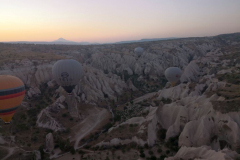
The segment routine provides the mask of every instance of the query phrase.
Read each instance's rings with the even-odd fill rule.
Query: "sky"
[[[187,37],[206,36],[212,36],[225,33],[229,33],[240,32],[240,0],[4,0],[0,2],[0,42],[13,41],[52,41],[62,37],[65,39],[78,42],[97,42],[101,43],[108,42],[113,42],[129,40],[137,40],[145,38]]]

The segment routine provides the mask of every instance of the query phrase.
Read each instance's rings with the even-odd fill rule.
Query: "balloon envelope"
[[[0,75],[0,117],[5,123],[9,123],[11,120],[18,107],[21,103],[24,97],[25,93],[25,87],[23,82],[18,78],[13,76],[7,75]]]
[[[173,85],[175,85],[178,80],[180,79],[182,72],[180,68],[176,67],[170,67],[166,69],[165,72],[165,76],[168,81]]]
[[[139,56],[141,56],[144,50],[143,48],[139,47],[138,47],[134,49],[134,52]]]
[[[52,69],[53,78],[55,79],[58,84],[64,88],[66,92],[71,93],[74,88],[78,83],[82,77],[83,75],[83,70],[81,65],[78,61],[71,59],[67,59],[63,60],[60,60],[55,63]]]

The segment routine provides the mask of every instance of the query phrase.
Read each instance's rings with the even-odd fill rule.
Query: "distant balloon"
[[[25,87],[23,82],[18,78],[13,76],[7,75],[0,75],[0,118],[6,123],[10,123],[11,120],[18,107],[21,103],[24,97],[25,93]]]
[[[138,47],[134,49],[135,54],[137,54],[137,56],[141,56],[144,51],[144,49],[140,47]]]
[[[78,61],[71,59],[67,59],[63,60],[60,60],[55,63],[52,69],[53,78],[55,79],[58,84],[64,88],[66,92],[71,93],[74,88],[78,83],[82,77],[83,75],[83,70],[81,65]]]
[[[176,67],[170,67],[165,70],[165,74],[166,78],[172,85],[173,86],[177,83],[181,76],[182,72],[180,68]]]

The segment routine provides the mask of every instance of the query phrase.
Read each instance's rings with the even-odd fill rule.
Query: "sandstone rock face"
[[[65,128],[53,118],[50,114],[48,109],[50,108],[45,108],[47,109],[43,109],[39,114],[37,118],[38,118],[36,124],[37,122],[37,126],[40,127],[46,128],[49,129],[56,131],[61,131],[65,130]]]
[[[110,146],[123,145],[128,144],[132,142],[134,142],[139,145],[141,146],[145,146],[143,145],[146,144],[146,141],[141,140],[143,139],[138,139],[135,135],[134,137],[131,138],[133,139],[126,139],[122,140],[118,138],[115,138],[113,139],[109,142],[103,142],[103,141],[97,144],[96,146]]]
[[[179,135],[179,140],[178,142],[179,146],[196,147],[200,147],[206,144],[216,151],[222,149],[227,146],[235,150],[239,149],[240,139],[239,135],[240,125],[239,127],[240,119],[239,120],[240,112],[232,112],[224,114],[214,110],[212,103],[212,101],[224,101],[226,97],[218,96],[214,94],[208,98],[204,93],[213,93],[225,87],[227,83],[219,80],[212,75],[206,75],[209,71],[207,66],[200,69],[199,65],[208,64],[213,60],[218,60],[218,56],[223,54],[217,49],[213,54],[207,54],[207,55],[196,59],[190,62],[185,68],[180,81],[185,82],[173,87],[168,86],[164,88],[148,98],[155,97],[156,100],[169,99],[173,101],[168,104],[162,105],[159,106],[152,121],[148,125],[148,141],[149,145],[155,145],[157,138],[157,131],[161,128],[167,129],[166,136],[166,141],[171,137]],[[217,73],[217,69],[215,73],[220,74],[224,74],[228,72],[222,70]],[[214,63],[210,64],[214,65]]]
[[[77,102],[75,98],[76,97],[71,96],[67,96],[66,99],[66,101],[68,105],[68,112],[70,113],[71,117],[78,118],[79,118],[80,115],[79,114],[78,107],[77,109],[78,104],[77,106]]]
[[[84,95],[82,100],[86,102],[96,101],[100,99],[104,99],[106,96],[111,99],[115,99],[117,94],[118,95],[120,94],[124,91],[123,90],[128,88],[128,87],[124,81],[118,76],[114,74],[110,74],[106,75],[102,71],[86,66],[84,66],[85,74],[83,78],[79,84],[75,89],[76,94],[80,96],[80,94],[84,94]]]
[[[45,148],[45,152],[52,152],[54,148],[54,139],[52,133],[48,133],[46,136]]]
[[[113,53],[110,54],[99,51],[99,52],[92,55],[91,64],[94,67],[105,71],[115,73],[113,72],[121,73],[125,71],[130,75],[134,73],[140,75],[149,73],[150,77],[161,76],[164,74],[165,69],[171,66],[178,66],[184,68],[188,63],[191,56],[196,58],[202,56],[206,54],[206,50],[212,50],[217,48],[219,44],[213,40],[207,40],[202,44],[196,44],[199,43],[195,40],[188,40],[180,42],[175,40],[175,43],[164,41],[158,44],[153,44],[149,46],[140,58],[137,58],[133,52],[126,51],[122,54],[114,53],[115,50],[113,49]],[[192,67],[194,67],[194,64],[191,64],[188,70]],[[186,74],[183,79],[183,80],[187,80]],[[198,71],[195,68],[193,71],[194,72]],[[184,45],[188,43],[192,45]],[[212,44],[207,42],[212,41]],[[194,46],[194,49],[191,47]],[[99,49],[100,51],[100,46]]]
[[[34,152],[35,156],[35,160],[41,160],[41,155],[40,151],[36,150]]]
[[[150,111],[146,117],[147,118],[141,117],[135,117],[131,118],[124,122],[114,127],[111,127],[108,131],[108,132],[110,135],[112,131],[123,125],[136,124],[138,124],[140,127],[138,131],[138,133],[143,133],[147,128],[147,124],[152,120],[155,113],[157,109],[157,107],[152,107],[150,106],[148,110]],[[96,146],[109,146],[129,144],[129,143],[134,142],[141,146],[143,146],[148,142],[146,141],[145,141],[140,138],[139,139],[137,134],[136,136],[134,136],[130,139],[124,139],[114,138],[108,142],[103,141],[97,144]]]
[[[168,83],[163,89],[144,95],[133,100],[134,103],[139,103],[145,101],[159,101],[159,105],[155,107],[147,107],[142,111],[149,114],[145,117],[136,116],[128,119],[117,126],[110,128],[108,134],[121,125],[138,123],[139,127],[138,133],[143,133],[147,132],[147,140],[142,140],[136,136],[125,139],[121,139],[114,137],[108,142],[102,142],[97,145],[110,145],[126,144],[134,142],[142,146],[146,143],[152,146],[158,141],[157,133],[160,128],[166,129],[166,141],[171,137],[180,135],[178,143],[181,148],[176,156],[167,159],[195,159],[221,159],[226,158],[230,159],[236,154],[223,148],[222,143],[226,144],[224,147],[238,148],[240,143],[240,112],[232,112],[224,114],[215,110],[212,101],[221,102],[226,100],[226,97],[214,93],[227,86],[227,80],[220,81],[216,75],[235,74],[240,72],[235,67],[239,67],[239,60],[236,56],[234,60],[222,60],[223,56],[232,56],[230,51],[225,51],[222,47],[222,39],[209,37],[208,38],[194,38],[166,41],[160,41],[143,44],[145,51],[139,58],[132,52],[136,44],[117,45],[113,44],[109,45],[83,46],[78,46],[73,49],[67,47],[57,46],[61,49],[49,51],[51,47],[47,46],[47,53],[51,52],[59,56],[76,59],[82,63],[85,75],[73,91],[73,98],[77,101],[73,105],[75,110],[78,103],[95,104],[100,100],[116,100],[117,96],[122,95],[126,90],[141,91],[134,84],[133,77],[139,82],[143,82],[148,83],[149,80],[161,81],[166,68],[173,66],[180,67],[183,71],[179,84],[171,88]],[[56,113],[65,108],[67,102],[69,101],[64,90],[60,87],[55,90],[56,83],[52,78],[51,71],[53,65],[57,59],[43,60],[26,59],[17,60],[13,63],[6,63],[1,66],[0,74],[8,74],[16,76],[23,80],[26,86],[26,96],[28,100],[44,93],[42,85],[54,90],[54,96],[57,100],[39,113],[37,119],[36,123],[38,127],[47,128],[56,131],[61,131],[66,130],[64,126],[51,116],[51,111]],[[70,111],[73,117],[79,117],[82,121],[71,129],[74,131],[71,136],[71,142],[75,142],[74,148],[77,149],[80,140],[95,130],[95,126],[101,126],[100,122],[106,121],[110,116],[108,110],[95,107],[87,117],[80,117],[76,110]],[[51,133],[46,136],[46,147],[47,151],[51,152],[53,148],[53,139]],[[238,42],[225,41],[224,47],[228,44],[240,45]],[[0,137],[0,145],[6,142]],[[27,101],[22,105],[28,108]]]
[[[212,113],[208,115],[202,117],[198,120],[192,121],[186,124],[186,125],[179,138],[179,145],[181,146],[185,146],[189,147],[191,146],[198,147],[203,145],[207,145],[212,146],[215,150],[222,149],[221,146],[215,144],[220,144],[220,141],[224,141],[234,149],[236,149],[239,147],[240,139],[240,130],[239,119],[240,115],[238,111],[238,113],[234,112],[234,113],[225,114],[217,113]]]
[[[158,92],[158,99],[161,99],[162,97],[171,99],[175,102],[170,103],[158,108],[156,112],[155,116],[149,125],[148,132],[148,140],[150,145],[154,145],[156,138],[157,140],[156,134],[159,125],[163,128],[167,129],[166,138],[172,137],[176,136],[180,134],[179,141],[179,146],[198,147],[204,145],[208,145],[212,146],[216,150],[220,149],[220,145],[216,146],[216,141],[218,145],[220,141],[226,141],[229,145],[230,143],[233,148],[237,148],[240,141],[239,133],[240,127],[239,125],[240,121],[239,116],[240,116],[239,112],[224,114],[214,111],[211,101],[215,100],[219,101],[224,100],[216,95],[214,95],[208,98],[204,95],[194,95],[188,94],[188,85],[182,84],[168,89],[164,89]],[[215,83],[210,83],[207,90],[211,90],[213,84]],[[199,87],[201,92],[201,87],[196,86],[195,89],[199,89]],[[217,83],[216,87],[222,85]]]
[[[221,51],[217,50],[220,46],[219,42],[213,38],[205,38],[201,39],[191,39],[171,41],[164,41],[155,43],[151,43],[145,47],[145,51],[141,57],[137,57],[130,48],[126,48],[120,45],[104,45],[94,46],[91,48],[82,48],[78,50],[52,50],[51,53],[57,53],[58,55],[71,57],[79,60],[83,65],[85,71],[85,75],[81,82],[75,89],[77,94],[81,99],[83,101],[87,103],[93,103],[100,99],[104,99],[107,97],[114,99],[126,89],[138,90],[130,81],[127,85],[123,80],[123,77],[126,76],[136,74],[139,76],[147,75],[151,78],[156,80],[163,75],[165,69],[171,66],[177,66],[186,70],[182,76],[181,81],[193,80],[197,78],[196,76],[200,71],[194,60],[188,65],[193,56],[196,59],[206,54],[207,49],[215,53],[216,54]],[[51,70],[53,65],[56,61],[54,60],[37,60],[24,59],[20,60],[16,60],[15,63],[7,63],[3,65],[0,74],[7,74],[14,75],[22,79],[27,87],[27,95],[29,98],[41,94],[40,88],[40,84],[47,83],[50,88],[55,84],[52,80]],[[117,75],[123,75],[122,79]],[[37,50],[42,50],[39,46]],[[206,63],[210,63],[208,60]]]
[[[180,79],[181,82],[188,82],[195,81],[201,73],[200,70],[199,66],[196,64],[196,60],[191,61],[187,66],[186,66],[182,75]]]
[[[210,75],[207,75],[213,66],[215,68],[220,64],[215,63],[223,53],[217,50],[212,54],[208,54],[205,56],[197,58],[189,63],[185,68],[180,80],[182,83],[174,87],[167,86],[161,90],[153,94],[147,94],[149,99],[154,99],[159,100],[170,99],[169,104],[159,105],[154,117],[148,125],[148,145],[154,145],[158,139],[157,133],[160,128],[163,128],[167,130],[166,135],[166,141],[171,137],[179,136],[178,144],[181,148],[175,156],[167,159],[172,160],[201,158],[202,159],[233,159],[236,157],[237,153],[230,150],[227,151],[224,147],[230,148],[234,150],[239,150],[240,145],[240,125],[239,112],[220,113],[220,112],[214,109],[213,102],[227,101],[225,97],[218,94],[214,94],[229,86],[226,81],[219,81],[214,74]],[[228,73],[232,73],[233,69],[236,74],[239,71],[233,68],[224,70],[215,69],[214,73],[220,75]],[[231,65],[232,62],[226,61],[226,66]]]
[[[4,70],[2,70],[1,69],[0,74],[4,74],[13,75],[19,77],[24,83],[26,85],[29,87],[38,87],[39,85],[40,84],[51,80],[52,79],[51,72],[51,67],[53,66],[50,64],[55,62],[43,61],[38,61],[38,65],[34,65],[33,62],[35,61],[26,59],[18,63],[9,64],[5,64],[4,66]],[[11,69],[10,66],[13,66],[14,69]]]
[[[118,76],[114,74],[109,74],[107,75],[103,73],[103,71],[84,65],[85,75],[83,79],[75,89],[78,94],[84,95],[82,101],[88,102],[95,101],[95,102],[100,99],[105,99],[104,95],[108,95],[111,100],[115,98],[117,94],[121,94],[123,90],[128,88],[128,85]],[[19,66],[13,67],[16,69],[11,69],[6,65],[4,69],[0,71],[0,74],[4,74],[13,75],[19,77],[29,89],[27,89],[27,93],[26,95],[30,98],[37,95],[41,94],[40,85],[46,82],[50,88],[56,83],[52,79],[52,67],[55,61],[47,62],[41,61],[38,66],[31,66],[32,64],[30,60],[25,60],[30,64],[26,65],[22,62]],[[135,87],[130,83],[129,88],[135,89]],[[16,65],[18,64],[13,64]]]
[[[219,160],[223,160],[234,159],[238,157],[238,155],[237,153],[227,149],[222,150],[217,152],[213,150],[210,149],[212,148],[207,146],[204,146],[200,147],[182,147],[177,153],[174,157],[165,158],[165,160],[170,160],[191,159],[196,159]]]
[[[176,136],[181,133],[184,127],[188,122],[196,119],[207,114],[213,110],[211,104],[208,99],[207,99],[203,96],[201,97],[187,97],[177,101],[170,104],[167,104],[162,107],[159,107],[152,121],[149,125],[152,128],[148,130],[149,135],[148,136],[150,146],[154,144],[157,137],[156,136],[156,132],[158,129],[158,125],[159,125],[163,128],[167,129],[166,138],[172,137]]]
[[[27,93],[27,95],[30,99],[31,98],[34,96],[41,94],[41,90],[40,92],[39,88],[35,87],[34,88],[30,88]]]

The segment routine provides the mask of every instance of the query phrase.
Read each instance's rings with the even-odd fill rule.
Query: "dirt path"
[[[1,160],[7,160],[7,158],[9,158],[14,152],[16,148],[17,147],[13,147],[9,148],[11,147],[6,147],[0,146],[0,147],[5,149],[8,150],[8,154]]]
[[[80,123],[72,128],[70,129],[74,132],[73,133],[71,136],[70,141],[75,141],[74,148],[77,149],[78,149],[78,145],[81,139],[88,135],[96,129],[102,126],[111,118],[111,114],[108,111],[108,110],[102,108],[94,107],[91,112],[92,114],[90,115]]]

